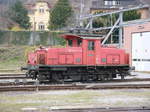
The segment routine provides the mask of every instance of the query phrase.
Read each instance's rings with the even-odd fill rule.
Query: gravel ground
[[[24,112],[25,110],[29,110],[26,112],[31,112],[30,110],[34,109],[38,112],[47,112],[51,109],[75,108],[91,108],[95,107],[99,108],[120,107],[150,107],[150,90],[148,89],[129,89],[121,90],[123,89],[119,90],[77,90],[51,91],[28,92],[4,92],[0,93],[0,112]],[[132,76],[127,77],[127,79],[138,78],[150,78],[150,73],[144,73],[134,72],[133,71]],[[127,84],[138,84],[140,83],[138,82],[125,82]],[[145,81],[143,82],[139,82],[145,84],[149,84],[150,82],[150,81]],[[124,84],[124,82],[120,82],[120,83],[112,83],[114,84]],[[109,84],[107,85],[113,84],[111,83],[98,83],[101,84]],[[5,80],[6,82],[8,81],[12,82],[15,80]]]
[[[150,73],[138,72],[131,72],[131,76],[126,76],[125,79],[134,79],[138,78],[141,79],[146,78],[150,78]],[[119,76],[115,79],[121,79],[121,77]]]
[[[150,73],[146,73],[138,72],[133,72],[130,74],[134,75],[130,77],[132,78],[150,78]]]
[[[148,89],[137,89],[133,90],[130,89],[126,90],[75,90],[53,91],[49,91],[29,92],[6,92],[0,93],[0,108],[1,112],[22,112],[22,109],[26,109],[35,108],[39,110],[41,112],[46,112],[51,109],[55,109],[72,108],[91,108],[95,107],[100,108],[119,107],[150,107],[150,90]]]

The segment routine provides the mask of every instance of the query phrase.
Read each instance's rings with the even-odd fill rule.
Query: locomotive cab
[[[98,52],[96,51],[100,50],[101,46],[101,41],[102,37],[101,36],[97,36],[81,35],[71,35],[73,34],[69,35],[70,34],[66,35],[63,35],[63,38],[67,40],[67,47],[81,47],[82,49],[82,56],[84,57],[83,60],[82,64],[85,65],[95,65],[99,63],[96,63],[96,55],[99,55],[97,54]]]
[[[72,35],[73,36],[69,35],[63,35],[63,38],[66,39],[67,43],[67,47],[81,47],[82,43],[82,39],[80,37]]]

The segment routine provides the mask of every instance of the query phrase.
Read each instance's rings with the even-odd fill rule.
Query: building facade
[[[130,56],[129,61],[131,66],[135,66],[135,70],[138,71],[148,71],[149,73],[150,69],[150,44],[149,46],[150,40],[150,22],[145,23],[136,25],[128,26],[124,27],[124,49],[125,49],[127,53],[129,53]]]
[[[28,15],[30,19],[31,27],[31,29],[29,30],[35,31],[39,31],[48,30],[49,21],[50,15],[50,8],[51,8],[49,3],[45,1],[36,1],[35,3],[31,4],[26,4],[26,8],[28,9]]]

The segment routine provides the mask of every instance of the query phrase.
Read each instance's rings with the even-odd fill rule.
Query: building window
[[[43,23],[39,23],[39,27],[38,25],[39,29],[40,30],[45,30],[45,25]]]
[[[104,1],[104,5],[109,5],[109,1]]]
[[[120,5],[120,0],[117,0],[116,3],[116,5]]]
[[[110,6],[115,5],[120,5],[120,0],[105,0],[104,3],[104,5]]]
[[[39,10],[40,13],[44,13],[44,8],[42,7],[40,7]]]

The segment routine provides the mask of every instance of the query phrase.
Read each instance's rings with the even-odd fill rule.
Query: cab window
[[[72,40],[68,40],[68,45],[71,46],[72,46],[73,42]]]
[[[81,46],[82,42],[81,38],[80,40],[79,38],[77,41],[78,46]]]
[[[93,41],[88,41],[88,50],[94,50],[95,42]]]

